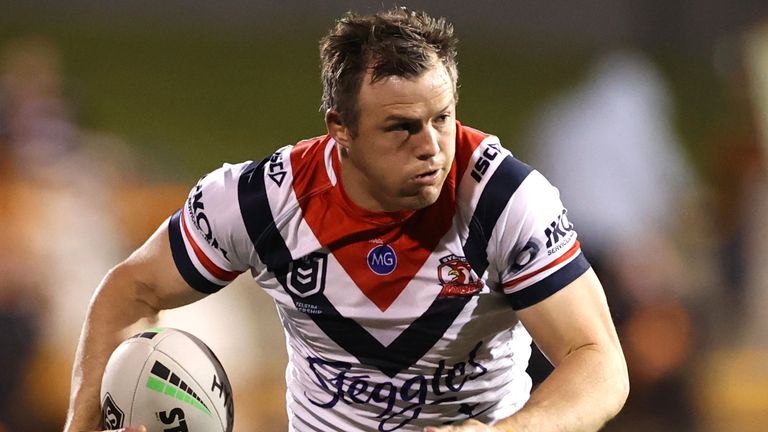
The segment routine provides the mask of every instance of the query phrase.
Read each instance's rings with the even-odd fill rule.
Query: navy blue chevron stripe
[[[253,162],[245,168],[239,179],[238,186],[238,197],[240,209],[246,230],[262,262],[266,264],[268,270],[276,273],[278,269],[287,266],[291,260],[291,254],[275,224],[269,203],[264,178],[264,168],[269,159],[267,158],[259,163]]]
[[[488,181],[479,199],[469,226],[469,234],[464,249],[467,260],[474,271],[481,278],[488,266],[487,245],[493,230],[502,212],[517,189],[533,169],[529,166],[511,156],[506,156],[499,165]]]
[[[292,260],[290,252],[274,222],[269,204],[264,181],[264,168],[267,161],[248,165],[239,179],[238,192],[241,213],[249,236],[260,258],[276,276],[295,303],[316,305],[321,314],[309,314],[312,320],[332,340],[364,364],[377,369],[391,377],[414,364],[441,338],[472,296],[438,297],[421,317],[417,319],[388,346],[384,346],[363,327],[352,319],[344,317],[332,304],[322,291],[307,297],[301,297],[288,287],[290,280],[288,273]]]
[[[363,364],[374,367],[389,377],[393,377],[418,361],[442,337],[472,296],[462,296],[450,297],[438,296],[423,315],[417,319],[388,346],[382,344],[354,320],[342,316],[322,292],[302,299],[289,289],[286,289],[294,301],[316,305],[323,313],[310,315],[313,320],[333,341],[355,357]],[[279,278],[285,287],[286,277]]]
[[[275,275],[295,303],[312,304],[321,312],[308,315],[329,338],[364,364],[377,369],[391,378],[418,361],[445,333],[473,296],[438,296],[426,311],[406,329],[388,346],[383,345],[355,320],[343,316],[321,291],[303,298],[288,286],[291,282],[289,272],[292,260],[290,251],[276,226],[271,212],[264,182],[265,161],[253,163],[245,169],[239,181],[238,192],[241,213],[249,236],[260,258]],[[494,197],[480,198],[485,207],[475,217],[490,232],[501,210],[507,204],[505,199],[492,222],[486,223],[492,212],[486,202]],[[488,242],[480,236],[484,256],[484,245]],[[499,180],[509,186],[507,177]],[[474,238],[471,230],[470,238]]]
[[[182,210],[179,210],[173,214],[168,223],[168,228],[171,250],[174,261],[179,272],[183,278],[190,286],[199,291],[204,293],[209,294],[219,291],[224,286],[213,283],[200,273],[194,265],[187,252],[181,230],[180,218]]]

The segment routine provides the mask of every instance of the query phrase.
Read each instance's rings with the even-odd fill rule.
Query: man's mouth
[[[440,169],[435,170],[427,171],[417,175],[413,178],[414,182],[421,185],[430,185],[434,184],[437,180],[439,175]]]

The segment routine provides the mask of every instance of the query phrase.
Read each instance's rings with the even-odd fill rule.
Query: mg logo
[[[103,426],[108,429],[117,429],[122,427],[124,422],[124,413],[116,404],[109,393],[107,393],[102,404],[102,418]]]
[[[378,275],[383,276],[390,274],[395,270],[397,263],[397,258],[395,252],[392,247],[386,244],[379,245],[370,250],[367,257],[368,266],[372,272]]]

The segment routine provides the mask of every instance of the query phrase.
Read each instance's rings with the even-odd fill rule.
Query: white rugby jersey
[[[531,382],[525,371],[530,355],[530,336],[517,319],[515,311],[541,301],[573,281],[589,267],[556,189],[541,174],[513,157],[495,138],[457,123],[456,157],[437,202],[422,210],[380,213],[358,208],[344,193],[334,141],[327,135],[282,148],[263,161],[224,166],[202,178],[190,194],[185,206],[169,219],[171,249],[178,269],[190,286],[208,294],[217,291],[248,269],[257,283],[274,298],[286,334],[289,359],[287,370],[287,407],[291,431],[419,431],[425,426],[459,422],[472,418],[491,423],[516,412],[529,398]]]

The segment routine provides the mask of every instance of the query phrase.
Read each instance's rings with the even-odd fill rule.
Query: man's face
[[[342,157],[342,177],[346,193],[358,206],[375,211],[390,211],[425,208],[437,200],[454,158],[456,129],[455,116],[456,101],[453,82],[445,67],[437,60],[434,66],[412,80],[393,75],[371,84],[369,74],[364,77],[358,99],[359,114],[356,135],[347,127],[341,127],[344,133],[332,134],[339,144],[348,148],[348,155]]]

